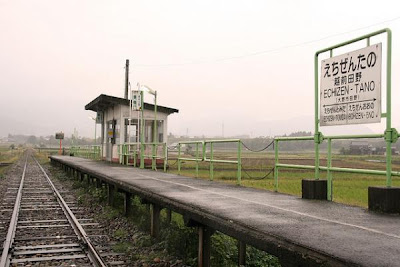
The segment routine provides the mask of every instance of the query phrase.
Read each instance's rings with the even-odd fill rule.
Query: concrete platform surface
[[[400,216],[379,214],[364,209],[326,201],[306,200],[293,196],[261,190],[184,177],[159,171],[145,170],[113,164],[66,156],[51,156],[53,161],[59,162],[117,185],[121,188],[179,212],[211,227],[278,256],[284,261],[295,262],[309,259],[312,265],[325,262],[329,265],[394,266],[400,266]]]

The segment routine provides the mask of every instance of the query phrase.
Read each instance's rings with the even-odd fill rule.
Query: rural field
[[[11,164],[18,160],[18,159],[23,152],[23,149],[12,149],[12,150],[7,146],[8,147],[2,146],[0,146],[0,178],[2,178],[4,174],[4,173],[10,164]]]
[[[333,201],[346,204],[363,207],[368,207],[368,186],[382,186],[386,185],[386,177],[382,175],[359,174],[339,172],[332,172],[333,179],[332,192]],[[272,191],[274,190],[274,174],[273,170],[274,162],[274,153],[270,151],[259,153],[244,151],[242,153],[242,173],[241,186],[252,187]],[[341,155],[337,153],[333,155],[332,166],[337,167],[367,169],[376,170],[385,170],[385,155]],[[288,169],[280,168],[278,178],[278,192],[293,195],[301,196],[301,179],[314,179],[314,170]],[[301,152],[286,152],[279,152],[279,163],[302,165],[314,165],[314,156],[313,151]],[[214,181],[236,184],[237,180],[237,164],[214,163]],[[13,162],[21,155],[22,149],[11,150],[7,147],[0,147],[0,162]],[[197,164],[193,161],[187,161],[181,160],[181,175],[196,178],[196,173],[195,168]],[[221,160],[237,160],[236,152],[228,149],[223,149],[214,151],[214,159]],[[199,162],[199,167],[198,178],[203,179],[210,179],[210,162]],[[169,166],[168,172],[178,174],[177,154],[171,151],[168,162]],[[392,161],[392,166],[394,171],[400,171],[400,155],[394,155]],[[57,152],[44,150],[40,154],[42,160],[46,160],[47,156]],[[400,186],[400,176],[392,176],[392,186]],[[326,154],[321,153],[320,160],[321,167],[327,165]],[[190,158],[194,159],[193,153],[188,154],[182,154],[181,157]],[[326,179],[326,171],[320,171],[321,179]],[[0,166],[0,177],[7,167],[5,166]],[[207,159],[210,156],[208,152]]]
[[[382,186],[386,185],[386,177],[381,175],[357,174],[353,173],[333,172],[333,201],[356,206],[368,207],[368,186]],[[254,153],[248,152],[242,153],[242,178],[241,185],[251,187],[273,191],[274,189],[274,174],[273,170],[274,162],[274,153],[270,151],[267,153]],[[385,156],[381,155],[345,155],[333,154],[332,167],[339,167],[379,170],[385,170]],[[301,179],[314,179],[314,170],[286,169],[279,168],[278,181],[278,192],[293,195],[301,196]],[[214,163],[214,181],[236,184],[237,170],[237,164]],[[314,165],[314,155],[312,151],[306,152],[280,152],[279,157],[279,163],[302,165]],[[180,174],[192,177],[196,176],[195,169],[196,163],[192,161],[182,161]],[[199,178],[204,179],[209,179],[210,175],[209,166],[211,165],[207,162],[199,162]],[[236,160],[236,152],[214,152],[214,159]],[[169,163],[170,167],[169,172],[174,173],[178,173],[176,156],[170,155]],[[400,171],[400,156],[395,155],[392,161],[394,171]],[[400,186],[400,177],[392,176],[392,186]],[[321,154],[320,165],[325,167],[327,163],[326,155]],[[321,171],[321,179],[326,179],[326,171]],[[190,155],[185,155],[183,157],[190,157]]]

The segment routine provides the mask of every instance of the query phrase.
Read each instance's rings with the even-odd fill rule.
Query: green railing
[[[180,176],[181,170],[181,165],[182,161],[192,161],[196,162],[195,171],[196,169],[196,177],[198,177],[199,173],[199,162],[203,161],[203,150],[204,142],[202,141],[187,141],[185,142],[179,142],[178,145],[178,157],[177,161],[178,167],[178,173]],[[189,158],[181,157],[181,153],[182,145],[192,145],[192,144],[196,146],[195,154],[195,158]],[[201,157],[198,156],[200,156],[199,152],[200,154],[199,146],[201,146]]]
[[[163,159],[163,168],[165,173],[167,169],[168,154],[167,156],[167,147],[166,143],[142,143],[141,146],[141,151],[143,151],[143,153],[141,153],[141,167],[143,166],[142,163],[146,158],[152,160],[152,169],[156,171],[156,160],[159,159]],[[151,150],[151,154],[147,154],[146,151],[149,151],[145,148],[149,145],[152,149]],[[162,151],[161,156],[158,156],[158,148],[162,146]]]
[[[386,136],[383,134],[371,134],[369,135],[352,135],[330,136],[321,136],[321,142],[327,140],[328,147],[327,150],[327,166],[320,166],[318,163],[318,167],[314,166],[310,165],[306,165],[286,164],[279,163],[279,142],[288,141],[301,141],[314,140],[314,136],[294,137],[276,137],[274,140],[275,157],[274,178],[274,187],[275,191],[278,191],[278,176],[280,168],[305,169],[310,170],[314,170],[318,168],[318,171],[322,170],[327,172],[327,196],[328,200],[332,200],[332,172],[342,172],[364,174],[382,175],[386,175],[388,172],[381,170],[362,169],[354,168],[350,168],[332,167],[332,140],[360,139],[377,138],[383,138]],[[391,176],[400,176],[400,172],[395,171],[391,171]]]
[[[121,144],[117,145],[117,152],[120,164],[132,166],[136,166],[138,152],[139,144],[137,143],[124,143],[126,144]]]
[[[92,158],[90,159],[100,160],[101,158],[101,146],[99,145],[89,145],[85,146],[72,146],[70,149],[70,154],[74,156],[86,158]]]
[[[196,176],[198,176],[199,162],[203,161],[205,162],[209,162],[209,177],[212,182],[214,175],[214,163],[220,163],[237,164],[237,185],[241,185],[241,171],[242,167],[241,158],[241,148],[242,144],[240,139],[230,139],[226,140],[214,140],[200,141],[196,141],[178,142],[178,174],[181,170],[181,161],[196,161]],[[214,149],[214,145],[219,143],[237,143],[237,160],[227,160],[215,159]],[[181,148],[183,144],[188,145],[192,144],[196,145],[196,151],[195,158],[189,158],[181,156]],[[210,146],[210,156],[211,157],[207,158],[207,147],[208,143]],[[200,152],[199,148],[200,144],[202,146],[201,153],[201,158],[199,152]]]
[[[163,159],[163,168],[165,172],[167,168],[167,159],[168,161],[167,152],[167,148],[166,143],[145,143],[141,144],[135,143],[126,143],[124,144],[117,145],[117,150],[119,158],[119,163],[125,165],[132,165],[136,167],[136,163],[138,158],[140,157],[140,167],[144,169],[144,163],[143,163],[145,159],[152,159],[152,169],[156,171],[156,163],[157,159]],[[160,147],[162,147],[161,153],[158,153]],[[151,150],[146,148],[151,146]]]

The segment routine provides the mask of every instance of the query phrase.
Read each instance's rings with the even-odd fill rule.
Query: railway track
[[[24,159],[19,162],[14,174],[10,179],[8,188],[3,197],[0,218],[0,236],[3,246],[0,267],[7,266],[105,266],[115,265],[125,266],[124,262],[117,254],[110,252],[110,248],[104,247],[104,244],[94,244],[90,237],[94,236],[98,242],[101,235],[95,235],[98,224],[85,216],[85,212],[77,208],[77,203],[73,196],[63,189],[58,190],[55,185],[41,165],[28,151]],[[18,172],[23,174],[17,175]]]

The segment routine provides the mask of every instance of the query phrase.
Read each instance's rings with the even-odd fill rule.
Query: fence
[[[71,155],[80,157],[89,158],[97,160],[100,160],[101,158],[102,153],[101,152],[101,146],[99,145],[89,145],[85,146],[72,146],[70,149],[70,153]]]
[[[167,148],[166,143],[144,143],[140,144],[136,143],[124,143],[126,144],[121,144],[117,146],[118,155],[120,164],[128,165],[132,165],[136,167],[137,159],[141,158],[140,159],[140,168],[144,168],[144,163],[145,159],[151,159],[152,163],[152,169],[156,171],[157,163],[157,159],[163,159],[163,168],[166,172],[168,159],[167,152]],[[159,153],[159,149],[161,146],[161,153]],[[152,149],[147,149],[150,147]]]
[[[188,141],[184,142],[179,142],[178,145],[178,160],[177,158],[178,164],[178,173],[180,176],[181,172],[181,165],[182,161],[195,161],[196,163],[195,169],[196,171],[196,176],[198,179],[199,173],[199,162],[203,161],[204,149],[203,150],[204,142],[202,141]],[[196,148],[195,158],[189,158],[181,157],[181,152],[182,145],[190,145],[193,144],[197,147]],[[199,157],[199,147],[201,144],[201,157]]]
[[[279,142],[286,141],[300,141],[315,140],[315,136],[293,137],[276,137],[274,140],[275,157],[274,172],[274,187],[275,191],[278,191],[278,181],[279,169],[282,168],[305,169],[314,170],[318,167],[318,171],[322,170],[327,172],[327,187],[328,200],[332,200],[332,172],[343,172],[365,174],[386,175],[388,171],[365,169],[350,168],[332,167],[332,140],[360,139],[377,138],[383,138],[386,136],[383,134],[371,134],[369,135],[353,135],[331,136],[320,136],[321,141],[327,140],[328,144],[327,159],[327,166],[322,166],[315,164],[318,166],[307,165],[285,164],[279,163]],[[400,172],[391,171],[391,175],[400,176]]]
[[[196,161],[196,175],[198,178],[199,162],[203,161],[209,163],[209,177],[212,182],[214,175],[214,163],[220,163],[237,164],[237,185],[241,185],[241,170],[242,166],[241,161],[241,147],[242,143],[240,139],[230,139],[226,140],[214,140],[200,141],[196,141],[178,142],[178,172],[180,175],[181,169],[181,161]],[[214,159],[214,144],[219,144],[222,143],[237,143],[237,160],[228,160]],[[181,156],[181,151],[182,145],[189,145],[192,144],[196,145],[196,151],[195,158],[189,158]],[[206,155],[208,144],[210,147],[210,156],[208,159]],[[199,151],[200,153],[199,147],[201,144],[201,157],[199,157]]]

